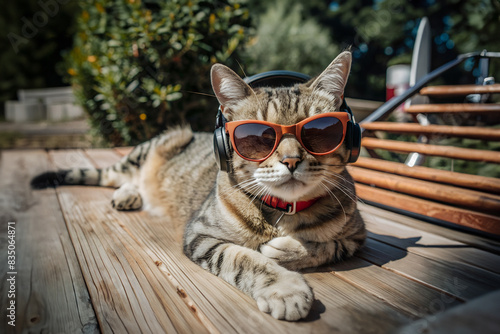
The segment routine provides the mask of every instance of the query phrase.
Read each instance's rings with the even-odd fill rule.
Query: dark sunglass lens
[[[341,121],[334,117],[321,117],[323,118],[318,118],[307,123],[302,127],[301,134],[302,141],[305,147],[310,151],[316,153],[325,153],[332,150],[341,143],[343,136],[343,126]]]
[[[253,123],[249,123],[247,124],[242,124],[236,127],[234,131],[234,140],[237,151],[244,157],[251,159],[261,159],[266,157],[272,150],[275,144],[276,138],[276,134],[274,129],[266,125]]]

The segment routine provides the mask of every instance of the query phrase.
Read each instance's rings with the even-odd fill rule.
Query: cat
[[[274,318],[294,321],[307,317],[314,300],[313,291],[298,270],[318,266],[350,257],[364,244],[366,234],[363,221],[357,209],[353,182],[345,167],[350,152],[344,143],[331,154],[315,155],[308,152],[293,135],[285,134],[272,154],[263,161],[250,161],[233,152],[230,159],[231,173],[219,171],[213,156],[212,134],[194,133],[187,127],[178,127],[169,130],[155,138],[136,147],[118,163],[106,169],[76,169],[45,173],[32,180],[32,187],[42,187],[50,184],[79,184],[118,187],[112,197],[112,206],[119,210],[134,210],[142,208],[156,215],[174,215],[179,222],[186,223],[183,236],[183,251],[192,261],[254,298],[260,310],[271,314]],[[212,65],[211,76],[213,90],[224,111],[226,121],[247,120],[263,120],[283,125],[295,124],[311,116],[339,110],[351,65],[351,53],[345,50],[317,77],[306,83],[289,87],[252,89],[232,70],[221,64]],[[311,205],[294,214],[284,215],[282,211],[264,204],[266,196],[289,202],[302,201]]]

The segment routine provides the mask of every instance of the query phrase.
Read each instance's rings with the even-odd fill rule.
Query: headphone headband
[[[310,76],[297,72],[281,70],[275,71],[269,71],[257,74],[243,79],[249,86],[253,88],[264,87],[288,87],[298,83],[304,83],[310,80],[311,78]]]

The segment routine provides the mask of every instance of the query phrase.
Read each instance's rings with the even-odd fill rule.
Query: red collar
[[[311,200],[305,201],[290,202],[286,202],[274,196],[267,195],[261,197],[261,201],[265,204],[270,207],[278,210],[283,211],[288,215],[292,215],[300,211],[304,210],[308,208],[318,201],[319,197]]]

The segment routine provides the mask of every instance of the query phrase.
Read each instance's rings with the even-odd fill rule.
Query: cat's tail
[[[114,187],[118,188],[125,183],[132,182],[138,179],[140,169],[148,156],[153,151],[162,156],[163,160],[167,160],[180,151],[193,140],[193,134],[189,126],[180,126],[169,129],[162,134],[135,147],[128,155],[123,157],[120,161],[113,165],[104,169],[84,168],[77,168],[65,170],[46,172],[34,177],[31,181],[32,188],[39,189],[50,187],[55,187],[61,185],[85,185]]]
[[[62,185],[82,185],[99,186],[118,187],[126,182],[130,182],[138,173],[141,166],[144,162],[154,143],[153,139],[135,147],[129,154],[113,165],[103,169],[85,168],[76,168],[65,170],[51,171],[40,174],[34,177],[31,181],[31,187],[35,189],[41,189],[50,187],[54,187]]]

